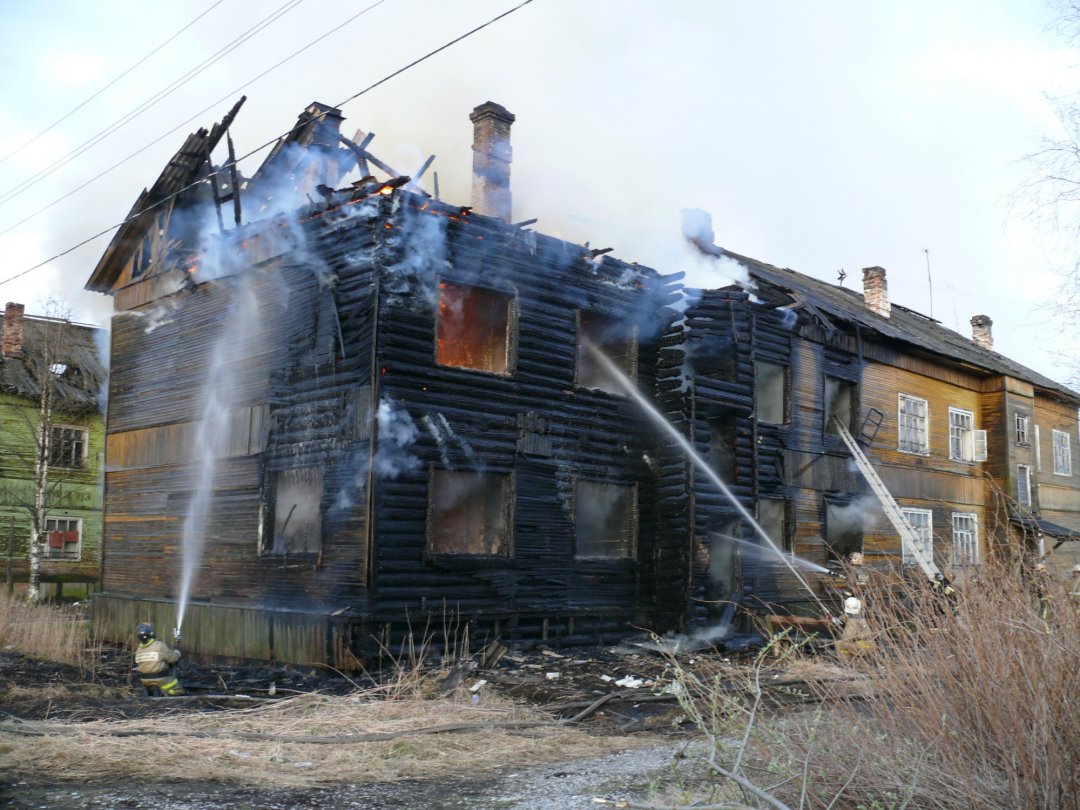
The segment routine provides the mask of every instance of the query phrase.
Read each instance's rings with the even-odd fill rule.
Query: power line
[[[0,236],[4,235],[48,210],[129,161],[216,106],[265,76],[352,22],[364,14],[388,0],[378,0],[363,9],[256,76],[242,84],[182,122],[124,158],[43,207],[38,209],[0,232]]]
[[[66,255],[135,219],[145,213],[154,209],[212,177],[229,169],[229,165],[212,172],[154,203],[130,215],[122,221],[91,236],[43,261],[16,274],[0,281],[2,285],[21,277]],[[523,0],[515,6],[422,56],[349,97],[336,106],[341,106],[363,95],[417,65],[499,21],[529,4],[533,0]],[[237,164],[276,143],[280,138],[285,137],[303,125],[298,124],[273,139],[250,151],[236,160]],[[323,117],[326,113],[320,113],[318,117]],[[374,3],[371,8],[380,3]]]
[[[136,107],[56,161],[21,183],[0,193],[0,206],[5,204],[124,127],[237,48],[249,40],[304,1],[300,0],[288,0],[285,4],[260,21],[215,53]]]
[[[0,159],[0,165],[22,150],[36,141],[103,93],[137,68],[169,44],[225,0],[218,0],[212,5],[156,47],[93,94],[47,127],[7,154]]]

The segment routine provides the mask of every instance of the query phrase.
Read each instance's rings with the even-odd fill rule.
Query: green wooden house
[[[46,517],[39,535],[41,593],[43,597],[83,596],[96,587],[100,577],[101,555],[104,436],[105,355],[107,334],[103,329],[58,318],[26,316],[22,304],[7,303],[0,324],[0,570],[4,571],[6,591],[22,590],[28,580],[38,454],[43,411],[49,439],[47,446],[48,474],[42,487]],[[43,410],[43,388],[47,386],[49,396]]]

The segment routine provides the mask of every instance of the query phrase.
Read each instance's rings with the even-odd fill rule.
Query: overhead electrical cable
[[[46,205],[0,231],[0,237],[53,207],[129,161],[213,108],[315,45],[352,22],[364,14],[388,0],[378,0],[355,14],[256,76],[242,84],[137,150]]]
[[[123,220],[32,266],[0,281],[2,285],[28,274],[119,228],[149,211],[156,209],[170,200],[210,179],[216,175],[230,170],[231,163],[213,171],[156,202],[141,209]],[[420,57],[349,97],[337,105],[337,108],[361,96],[452,46],[462,41],[530,4],[534,0],[524,0],[520,3]],[[288,130],[236,159],[237,164],[273,145],[302,126],[306,126],[311,120],[326,115],[322,113]]]
[[[217,0],[204,11],[136,62],[90,96],[44,129],[2,157],[0,159],[1,164],[33,143],[84,107],[159,52],[223,2],[225,0]]]
[[[229,53],[242,45],[304,1],[300,0],[288,0],[285,4],[212,55],[129,112],[63,156],[21,183],[0,193],[0,206],[5,204],[98,144],[155,106],[178,89],[202,73]]]

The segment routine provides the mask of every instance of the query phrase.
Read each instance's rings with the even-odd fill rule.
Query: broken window
[[[735,482],[737,466],[737,426],[735,414],[725,414],[708,420],[710,435],[709,458],[712,467],[724,482],[730,485]]]
[[[318,552],[321,545],[321,505],[323,493],[323,471],[317,467],[292,470],[283,470],[276,474],[273,541],[271,545],[271,554],[301,554]]]
[[[472,369],[506,375],[510,372],[511,324],[514,300],[511,295],[481,288],[441,281],[439,285],[436,360],[440,365]]]
[[[917,549],[911,549],[907,543],[902,543],[902,560],[904,565],[918,565],[918,556],[928,563],[933,562],[932,513],[928,509],[905,508],[901,510],[905,520],[914,531],[917,538]]]
[[[766,361],[758,360],[755,364],[756,417],[759,422],[771,424],[782,424],[786,423],[787,405],[787,366]]]
[[[825,508],[825,538],[829,559],[843,563],[848,562],[852,554],[863,551],[863,541],[865,503],[858,500],[848,502],[827,501]]]
[[[81,428],[53,426],[50,432],[49,465],[57,467],[82,468],[86,466],[87,431]]]
[[[923,454],[929,454],[928,437],[927,400],[903,394],[899,394],[899,434],[898,447],[899,451]]]
[[[738,521],[728,521],[716,531],[708,532],[708,580],[705,587],[705,598],[707,602],[707,613],[712,620],[720,619],[727,607],[727,602],[731,600],[737,592],[740,567],[739,563],[740,525]]]
[[[1054,429],[1052,433],[1054,467],[1053,472],[1057,475],[1070,476],[1072,473],[1070,437],[1068,433]]]
[[[783,500],[774,498],[762,498],[757,501],[758,511],[758,522],[765,534],[772,540],[776,550],[788,553],[793,553],[792,540],[790,529],[790,523],[787,517],[787,502]]]
[[[1027,446],[1028,442],[1028,415],[1021,413],[1015,413],[1015,444],[1023,446]]]
[[[953,532],[953,567],[965,567],[976,566],[979,562],[978,535],[977,530],[977,515],[973,513],[966,513],[954,512],[952,516]]]
[[[826,376],[825,381],[825,433],[837,433],[834,418],[850,431],[854,429],[854,424],[856,384],[852,381]]]
[[[737,378],[738,360],[735,341],[729,336],[717,335],[693,336],[697,339],[687,344],[687,355],[697,375],[711,377],[728,382],[735,382]]]
[[[1020,506],[1024,508],[1030,508],[1032,504],[1030,478],[1030,467],[1027,465],[1017,465],[1017,500]]]
[[[509,474],[468,472],[433,469],[431,475],[428,532],[428,551],[433,554],[462,554],[486,556],[509,556],[511,543],[512,509],[511,478]]]
[[[637,499],[635,486],[600,482],[578,479],[575,483],[574,515],[575,521],[575,558],[633,558],[636,552]]]
[[[77,518],[46,517],[43,536],[44,548],[44,558],[52,559],[79,560],[81,555],[81,536],[82,520]]]
[[[611,361],[611,365],[629,381],[636,380],[636,343],[633,327],[628,326],[625,321],[612,318],[585,311],[579,311],[575,384],[581,387],[601,390],[618,394],[626,394],[626,388],[603,359],[596,356],[597,351]]]

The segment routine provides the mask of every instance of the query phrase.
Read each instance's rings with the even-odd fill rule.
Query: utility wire
[[[0,232],[0,236],[5,235],[21,225],[53,207],[66,199],[129,161],[216,106],[283,65],[337,31],[343,28],[364,14],[388,0],[378,0],[363,9],[248,81],[242,84],[152,141],[53,201],[16,222]]]
[[[130,215],[120,222],[105,229],[54,255],[12,276],[0,280],[2,285],[21,277],[66,255],[154,209],[214,176],[229,170],[231,166],[237,164],[276,143],[302,126],[298,124],[280,135],[243,155],[235,161],[208,174],[199,180],[189,184],[164,198]],[[363,95],[417,65],[499,21],[529,4],[533,0],[524,0],[515,6],[422,56],[349,97],[336,106],[339,107]],[[321,113],[319,117],[324,117],[326,113]]]
[[[1,164],[46,134],[89,103],[137,68],[169,44],[225,0],[218,0],[216,2],[155,48],[151,50],[144,56],[97,91],[53,123],[7,154],[0,159]]]
[[[45,168],[21,183],[0,193],[0,207],[72,161],[143,114],[210,67],[300,4],[305,0],[288,0],[285,4],[212,55],[132,110]]]

